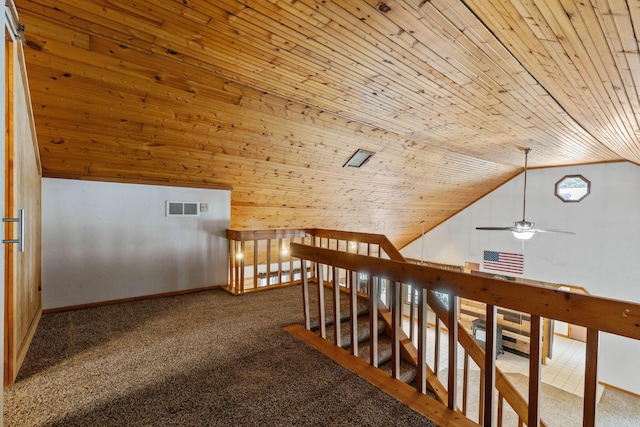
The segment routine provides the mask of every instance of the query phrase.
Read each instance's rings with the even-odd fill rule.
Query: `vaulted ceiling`
[[[243,229],[288,228],[325,228],[385,234],[399,247],[419,236],[422,219],[432,228],[523,170],[522,147],[532,148],[528,164],[535,167],[627,160],[640,164],[639,96],[640,58],[636,27],[640,24],[640,3],[628,1],[506,0],[251,0],[15,0],[21,21],[26,25],[25,55],[44,176],[232,189],[232,227]],[[362,169],[342,168],[345,162],[359,147],[377,153]]]

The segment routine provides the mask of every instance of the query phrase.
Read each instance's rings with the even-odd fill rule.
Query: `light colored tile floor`
[[[553,347],[553,357],[547,359],[547,363],[542,366],[542,382],[582,397],[584,396],[585,356],[586,348],[585,343],[560,336],[555,336]],[[528,376],[529,366],[529,358],[506,351],[502,354],[499,354],[496,361],[497,366],[503,373],[515,373]],[[448,365],[448,333],[443,329],[440,338],[440,349],[439,370],[446,369]],[[427,328],[427,356],[430,366],[434,366],[435,328]],[[463,349],[458,345],[458,368],[463,369]],[[470,369],[479,369],[471,360]],[[599,386],[599,395],[605,387]]]
[[[580,398],[584,396],[584,377],[586,346],[583,342],[555,335],[553,347],[553,358],[549,359],[547,364],[542,366],[542,382],[573,394]],[[602,413],[606,414],[603,425],[610,426],[640,426],[640,421],[637,417],[637,400],[629,400],[629,395],[624,395],[622,399],[608,394],[607,399],[603,399],[607,406],[602,408]],[[497,365],[504,373],[515,373],[528,376],[529,364],[529,358],[508,352],[498,355]],[[446,389],[446,372],[448,361],[448,333],[443,329],[440,339],[441,343],[439,364],[440,378]],[[548,425],[553,427],[557,426],[568,427],[574,425],[583,425],[580,423],[576,424],[572,422],[576,408],[580,413],[582,405],[570,406],[567,418],[560,421],[556,419],[545,419]],[[433,367],[434,354],[435,328],[431,327],[427,331],[427,358],[429,365]],[[478,415],[477,401],[471,399],[468,403],[468,410],[467,414],[471,419],[476,420]],[[548,405],[547,410],[556,404],[553,400],[541,394],[541,406]],[[458,369],[463,369],[463,351],[458,345]],[[505,418],[516,416],[506,403],[505,408]],[[599,403],[605,389],[604,386],[598,385],[598,399]],[[470,368],[478,370],[473,361],[470,361]],[[526,400],[526,390],[523,395]],[[461,393],[458,400],[461,402]],[[509,423],[504,425],[514,425]]]

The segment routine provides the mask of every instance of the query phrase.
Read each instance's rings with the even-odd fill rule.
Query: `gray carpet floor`
[[[16,383],[5,392],[4,419],[6,426],[378,426],[430,426],[434,424],[360,378],[289,335],[282,327],[302,320],[301,293],[299,286],[234,297],[221,290],[44,315]]]

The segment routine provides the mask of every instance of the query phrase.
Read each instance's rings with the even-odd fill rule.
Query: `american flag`
[[[487,251],[485,249],[483,259],[483,268],[489,270],[518,274],[523,274],[523,255],[521,254],[508,253],[504,252]]]

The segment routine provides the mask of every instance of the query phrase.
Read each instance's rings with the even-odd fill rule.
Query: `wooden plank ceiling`
[[[636,26],[640,24],[640,6],[637,2],[552,0],[362,0],[178,0],[16,0],[21,21],[27,25],[25,51],[44,176],[232,189],[232,227],[243,229],[314,227],[386,234],[399,247],[419,236],[422,219],[430,229],[523,170],[522,147],[531,147],[530,166],[537,167],[627,160],[640,164],[638,81],[640,60]],[[342,164],[359,148],[377,153],[361,170],[345,169]]]

